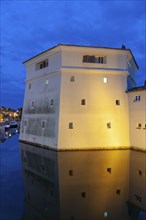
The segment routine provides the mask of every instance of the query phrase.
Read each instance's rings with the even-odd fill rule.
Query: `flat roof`
[[[131,50],[129,49],[124,48],[126,47],[122,48],[124,47],[120,48],[106,47],[96,46],[92,46],[80,45],[66,44],[59,44],[57,45],[52,47],[34,56],[30,58],[23,62],[23,64],[24,64],[34,58],[40,55],[56,48],[56,47],[63,46],[74,47],[78,47],[93,48],[98,48],[105,49],[120,50],[126,50],[130,52],[138,69],[139,69],[139,67],[133,55]]]

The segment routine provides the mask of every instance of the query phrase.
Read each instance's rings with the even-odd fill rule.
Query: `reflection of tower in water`
[[[25,199],[26,209],[24,219],[31,220],[43,220],[47,219],[56,220],[62,219],[63,220],[72,220],[81,219],[79,220],[109,219],[128,220],[128,209],[127,205],[129,190],[129,151],[125,150],[113,151],[102,150],[98,151],[74,151],[58,152],[22,143],[21,144],[21,151],[25,185]]]

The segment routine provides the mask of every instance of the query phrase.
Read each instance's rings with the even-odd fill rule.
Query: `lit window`
[[[48,85],[48,80],[45,80],[45,85]]]
[[[73,170],[69,170],[69,175],[72,176],[73,176]]]
[[[120,100],[116,100],[116,105],[120,105]]]
[[[141,123],[138,123],[136,128],[139,129],[141,129]]]
[[[82,99],[81,101],[81,105],[86,105],[85,99]]]
[[[107,123],[107,128],[110,129],[111,127],[111,122]]]
[[[105,84],[108,83],[108,79],[109,78],[105,77],[104,76],[103,81]]]
[[[31,84],[29,84],[29,89],[31,89]]]
[[[108,213],[109,212],[105,211],[103,216],[105,217],[103,218],[107,218],[108,217]]]
[[[73,123],[69,123],[69,129],[73,129]]]
[[[73,76],[71,76],[70,79],[71,82],[74,82],[75,81],[75,77]]]
[[[107,168],[107,172],[110,173],[112,172],[112,168]]]

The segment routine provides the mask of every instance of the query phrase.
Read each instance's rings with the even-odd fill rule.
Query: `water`
[[[20,157],[20,148],[18,140],[18,133],[11,138],[2,143],[0,143],[0,220],[21,220],[22,217],[24,212],[24,191],[23,182],[22,169]]]
[[[145,185],[143,181],[144,176],[138,176],[136,182],[129,168],[129,159],[132,158],[131,165],[136,170],[138,166],[140,170],[145,170],[145,154],[134,151],[131,155],[129,150],[80,151],[58,152],[23,143],[18,143],[18,134],[15,134],[13,137],[0,144],[0,208],[0,220],[106,220],[146,220],[146,214],[136,206],[143,207],[143,195],[141,204],[135,203],[138,206],[129,205],[128,207],[129,195],[129,191],[131,191],[131,202],[135,193],[135,187],[140,186],[139,191],[143,192]],[[129,190],[130,175],[134,183]]]

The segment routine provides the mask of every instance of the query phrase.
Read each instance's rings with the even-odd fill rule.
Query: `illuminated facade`
[[[146,152],[146,86],[140,87],[136,87],[135,80],[135,73],[139,69],[131,51],[123,46],[120,50],[115,48],[93,47],[66,45],[58,45],[24,62],[26,69],[27,76],[20,137],[21,142],[57,151],[68,151],[72,152],[77,150],[88,151],[98,151],[97,162],[103,167],[105,162],[103,159],[102,151],[107,159],[107,166],[114,170],[118,169],[120,173],[125,173],[125,180],[121,179],[121,187],[119,184],[119,179],[113,179],[115,185],[111,187],[111,192],[118,189],[121,194],[121,190],[126,192],[120,201],[120,207],[128,201],[130,207],[139,207],[140,210],[145,210],[146,205],[145,194],[146,169],[144,166],[144,160]],[[65,184],[62,177],[63,173],[58,171],[61,185]],[[84,168],[84,161],[81,157],[80,163],[80,167]],[[140,186],[136,183],[137,175],[141,184]],[[106,174],[103,179],[110,184]],[[102,187],[102,181],[97,183],[98,187]],[[124,163],[123,170],[118,166]],[[94,169],[95,162],[93,159],[92,169]],[[121,161],[119,165],[116,156]],[[125,153],[126,157],[126,163],[123,154]],[[134,163],[136,168],[132,169]],[[89,184],[92,189],[92,182]],[[106,195],[103,200],[107,200]],[[103,215],[103,219],[108,217]],[[140,153],[139,157],[135,156]],[[91,164],[91,160],[87,161]],[[100,215],[98,219],[102,219]]]

